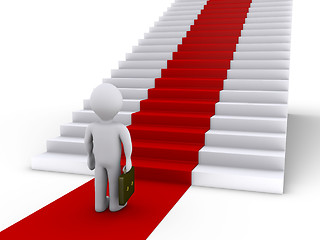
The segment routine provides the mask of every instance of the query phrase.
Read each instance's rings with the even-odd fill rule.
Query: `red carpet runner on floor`
[[[210,118],[215,114],[215,104],[219,99],[219,93],[223,86],[223,80],[227,77],[227,73],[250,5],[251,0],[210,0],[200,14],[191,29],[178,47],[178,51],[173,54],[173,60],[168,60],[167,69],[162,69],[162,77],[155,80],[155,88],[149,90],[147,100],[141,101],[141,111],[132,115],[132,125],[128,127],[132,136],[133,148],[132,162],[136,169],[136,192],[124,210],[116,213],[105,212],[99,214],[94,212],[94,191],[93,180],[82,186],[0,233],[0,239],[32,238],[37,239],[83,239],[89,237],[103,237],[113,239],[146,239],[185,192],[191,184],[191,171],[198,163],[198,152],[204,145],[205,133],[210,127]]]

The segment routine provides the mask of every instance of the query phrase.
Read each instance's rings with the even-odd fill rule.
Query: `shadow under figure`
[[[95,169],[95,208],[96,212],[104,212],[109,206],[109,210],[113,212],[121,210],[124,206],[119,205],[119,186],[118,179],[121,174],[121,168],[120,164],[121,154],[121,142],[122,142],[126,159],[126,165],[124,168],[127,172],[131,170],[132,164],[131,160],[132,146],[130,134],[126,126],[121,123],[113,122],[113,119],[120,110],[122,106],[122,96],[119,90],[114,86],[107,83],[103,83],[94,89],[91,95],[90,102],[92,110],[96,113],[100,120],[99,122],[91,123],[87,128],[85,135],[85,144],[88,154],[88,166],[91,170]],[[109,182],[109,197],[106,196],[107,190],[107,182]]]

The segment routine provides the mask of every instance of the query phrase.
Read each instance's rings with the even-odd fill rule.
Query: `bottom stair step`
[[[199,186],[212,187],[230,189],[261,192],[281,194],[283,193],[284,173],[283,171],[271,171],[252,169],[223,167],[203,165],[198,165],[192,172],[192,185]]]
[[[155,181],[165,181],[179,183],[191,184],[191,171],[197,165],[194,163],[189,163],[170,161],[154,161],[150,159],[145,159],[133,158],[132,161],[135,168],[135,177],[138,179],[145,179]],[[36,156],[32,159],[32,169],[37,170],[71,173],[77,174],[88,175],[94,175],[94,171],[89,170],[87,166],[87,156],[85,155],[68,154],[54,153],[43,153],[43,154]],[[125,162],[125,158],[122,158],[121,162],[121,166],[124,166]]]

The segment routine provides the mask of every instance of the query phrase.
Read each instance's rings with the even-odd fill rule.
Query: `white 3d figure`
[[[91,96],[90,102],[92,110],[97,114],[100,119],[100,122],[91,123],[86,130],[85,139],[85,143],[88,154],[88,166],[91,170],[95,169],[95,210],[98,212],[102,212],[109,208],[113,212],[118,211],[124,207],[124,206],[119,205],[119,200],[118,179],[121,174],[120,160],[121,156],[121,141],[123,145],[126,158],[126,171],[130,170],[132,166],[131,160],[132,146],[130,134],[128,130],[123,124],[114,122],[113,119],[120,110],[122,106],[122,96],[119,90],[114,86],[110,84],[104,83],[94,89]],[[106,197],[107,185],[107,181],[109,181],[109,197]]]

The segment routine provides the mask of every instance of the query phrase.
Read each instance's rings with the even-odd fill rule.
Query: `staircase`
[[[188,0],[177,0],[150,30],[126,57],[126,61],[120,62],[118,70],[112,70],[110,78],[103,81],[119,87],[124,99],[123,108],[114,119],[127,125],[132,137],[133,147],[132,161],[138,178],[178,182],[196,185],[254,191],[277,193],[283,192],[287,113],[287,98],[289,70],[291,14],[291,1],[259,0]],[[61,136],[47,141],[47,152],[32,159],[32,169],[86,174],[94,174],[87,167],[83,137],[88,124],[99,119],[90,108],[89,100],[84,100],[84,109],[73,113],[73,123],[61,125]]]

